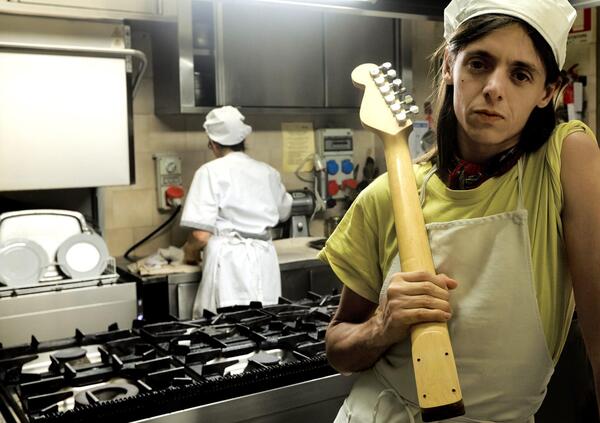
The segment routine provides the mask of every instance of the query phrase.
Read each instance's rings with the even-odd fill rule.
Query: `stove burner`
[[[256,354],[252,356],[250,360],[255,362],[266,366],[275,365],[279,363],[280,361],[279,357],[261,351]]]
[[[62,363],[75,360],[78,360],[86,356],[87,351],[82,348],[74,347],[76,348],[71,348],[57,351],[50,356],[54,357],[58,361]]]
[[[98,403],[101,402],[114,400],[137,395],[139,392],[139,388],[131,384],[110,384],[79,392],[75,397],[75,403],[80,406]]]
[[[24,421],[85,421],[92,423],[111,421],[132,421],[157,415],[281,387],[335,373],[325,358],[325,330],[339,302],[339,296],[310,293],[309,297],[295,302],[282,298],[278,304],[263,307],[249,306],[236,306],[216,314],[205,313],[205,319],[190,321],[169,321],[137,326],[135,330],[113,331],[85,335],[77,330],[75,337],[41,342],[34,340],[28,345],[0,349],[0,414],[4,413],[5,405]]]

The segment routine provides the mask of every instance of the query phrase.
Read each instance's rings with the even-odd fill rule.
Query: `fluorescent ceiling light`
[[[332,8],[346,9],[353,6],[356,7],[359,3],[370,4],[374,4],[379,0],[256,0],[259,1],[272,3],[289,4],[303,6],[316,6]]]
[[[375,3],[378,1],[376,0],[308,0],[310,1],[305,1],[308,2],[328,3],[342,3],[361,2]],[[300,0],[298,1],[302,2],[304,1]]]
[[[283,3],[306,4],[339,4],[360,3],[369,3],[374,4],[379,0],[262,0],[275,3]]]

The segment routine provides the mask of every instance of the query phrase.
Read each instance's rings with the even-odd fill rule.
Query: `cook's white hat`
[[[229,146],[238,144],[243,141],[252,132],[252,128],[244,123],[245,118],[235,107],[229,106],[225,106],[211,110],[207,115],[203,126],[209,138],[214,141],[222,145]]]
[[[452,0],[444,12],[444,36],[446,40],[450,39],[459,25],[471,18],[485,14],[500,14],[512,16],[521,19],[529,24],[540,33],[552,49],[560,70],[565,63],[567,38],[571,27],[576,17],[576,11],[567,0]]]

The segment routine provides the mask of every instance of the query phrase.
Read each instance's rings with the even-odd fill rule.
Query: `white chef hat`
[[[501,14],[516,17],[526,22],[539,32],[551,47],[560,70],[565,63],[567,38],[571,27],[576,17],[576,11],[567,0],[452,0],[444,10],[444,36],[446,40],[450,39],[459,25],[471,18],[485,14]]]
[[[244,123],[245,118],[235,107],[229,106],[225,106],[211,110],[207,115],[203,126],[209,138],[214,141],[222,145],[227,146],[238,144],[244,140],[252,132],[252,128]]]

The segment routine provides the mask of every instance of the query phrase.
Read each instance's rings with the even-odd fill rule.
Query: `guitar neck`
[[[390,194],[392,201],[399,254],[402,272],[424,271],[435,275],[435,271],[420,203],[407,140],[411,127],[407,114],[418,114],[418,107],[414,105],[412,97],[404,93],[401,81],[389,62],[379,66],[367,63],[357,66],[352,73],[352,82],[365,90],[360,111],[361,121],[365,127],[372,130],[383,140],[388,174]],[[442,322],[429,322],[412,325],[411,330],[412,356],[419,402],[422,412],[422,421],[428,422],[451,418],[465,413],[451,344],[446,323]]]
[[[395,135],[381,134],[384,142],[385,155],[391,196],[392,200],[397,240],[400,260],[402,271],[425,271],[434,273],[435,271],[416,184],[407,140],[410,128],[408,128]]]

